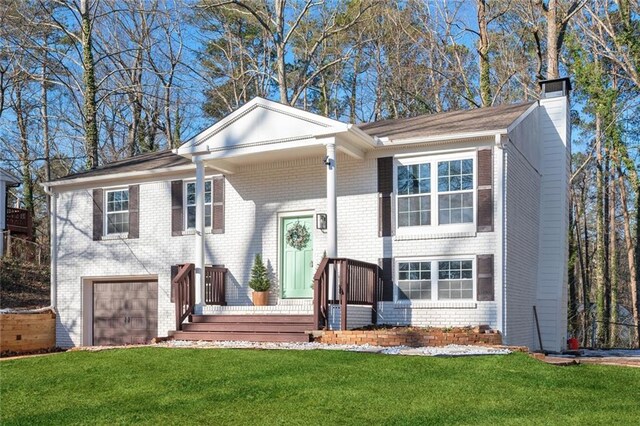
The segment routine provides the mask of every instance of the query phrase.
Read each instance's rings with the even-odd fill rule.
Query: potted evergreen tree
[[[268,293],[271,283],[268,277],[267,270],[263,262],[261,254],[256,254],[250,277],[249,286],[253,291],[252,296],[254,306],[266,306],[268,302]]]

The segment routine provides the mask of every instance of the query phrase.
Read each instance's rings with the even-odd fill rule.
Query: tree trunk
[[[98,139],[96,93],[97,91],[95,77],[95,65],[93,57],[92,34],[92,21],[91,21],[89,0],[81,0],[82,44],[83,42],[83,68],[84,92],[84,115],[85,139],[87,155],[87,167],[91,169],[98,166]]]
[[[558,63],[559,46],[557,45],[558,35],[558,0],[549,0],[548,9],[546,14],[547,20],[547,79],[555,79],[559,78]]]
[[[28,115],[25,109],[22,91],[24,82],[21,81],[17,83],[14,90],[15,96],[15,105],[16,121],[19,133],[21,151],[20,156],[20,160],[22,168],[23,194],[23,203],[25,207],[29,212],[32,218],[34,215],[33,181],[31,171],[31,167],[30,152],[28,140]]]
[[[50,147],[49,125],[48,104],[48,93],[47,80],[48,82],[46,51],[43,54],[41,81],[41,108],[42,130],[42,134],[44,153],[44,166],[45,178],[47,182],[51,180]],[[46,201],[47,199],[47,216],[48,218],[51,210],[51,200],[49,195],[47,193]],[[51,230],[47,227],[48,233]]]
[[[491,105],[491,90],[490,73],[489,50],[489,37],[486,10],[486,0],[477,0],[477,14],[480,38],[478,49],[480,68],[480,87],[481,103],[483,107]]]
[[[610,298],[610,339],[612,347],[619,347],[618,308],[618,278],[616,224],[615,215],[616,197],[615,172],[612,167],[609,182],[609,259]]]
[[[576,241],[576,232],[573,200],[574,198],[572,194],[569,213],[569,252],[568,273],[569,295],[568,317],[569,321],[569,332],[574,338],[577,334],[578,328],[578,302],[577,287],[576,266],[578,255],[578,251]]]
[[[603,191],[603,173],[602,140],[601,123],[600,114],[596,112],[596,158],[597,162],[596,169],[596,250],[595,261],[596,307],[597,347],[603,347],[607,345],[608,317],[606,314],[605,299],[605,252],[604,227],[603,200],[604,196]]]
[[[274,35],[275,39],[276,51],[277,74],[280,98],[280,102],[287,105],[289,104],[286,69],[285,56],[284,33],[284,18],[285,0],[276,0],[275,5],[276,31]]]

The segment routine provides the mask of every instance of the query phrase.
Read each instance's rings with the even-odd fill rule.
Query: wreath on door
[[[308,243],[310,238],[310,234],[306,226],[300,223],[301,222],[297,222],[289,228],[286,233],[286,241],[288,245],[298,250],[303,249]]]

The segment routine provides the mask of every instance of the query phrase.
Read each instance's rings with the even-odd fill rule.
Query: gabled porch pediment
[[[194,137],[177,149],[177,154],[187,157],[198,156],[210,166],[223,165],[229,170],[235,166],[273,159],[291,158],[322,154],[328,140],[336,144],[337,148],[353,156],[362,157],[367,150],[373,148],[376,144],[372,138],[361,131],[357,127],[279,103],[260,98],[254,98],[250,102]]]

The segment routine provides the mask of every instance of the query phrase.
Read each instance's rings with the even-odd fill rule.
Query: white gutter
[[[496,134],[502,135],[508,133],[508,129],[495,129],[495,130],[472,132],[453,134],[446,134],[433,136],[409,138],[405,139],[396,139],[392,140],[387,137],[380,137],[376,139],[385,146],[396,146],[408,144],[413,144],[429,142],[437,142],[484,137],[495,137]]]
[[[496,146],[500,149],[501,155],[501,187],[500,196],[501,204],[500,208],[501,224],[501,233],[500,237],[501,243],[500,266],[501,274],[501,287],[500,291],[501,303],[501,321],[500,330],[505,340],[508,341],[509,336],[507,335],[506,328],[507,319],[506,286],[506,282],[507,278],[506,273],[506,264],[507,266],[506,256],[507,252],[506,225],[506,175],[506,157],[507,153],[503,141],[502,143],[501,135],[496,135]]]
[[[50,218],[50,300],[50,306],[55,311],[57,304],[57,257],[58,253],[57,234],[57,194],[51,191],[50,187],[43,184],[44,192],[51,198],[50,206],[51,206],[49,214]]]

